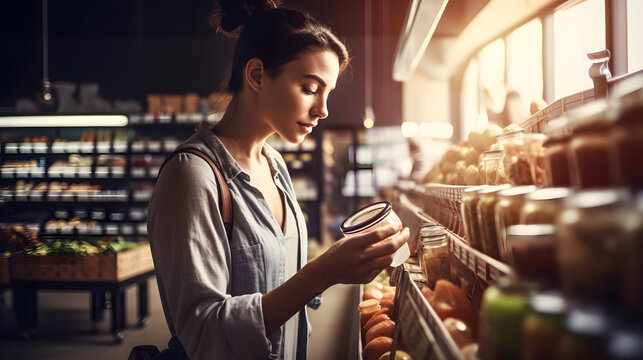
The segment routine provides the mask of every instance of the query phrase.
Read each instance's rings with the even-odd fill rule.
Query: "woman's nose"
[[[315,105],[311,111],[311,115],[320,119],[324,119],[328,116],[328,112],[326,100],[325,99],[320,102],[320,103]]]

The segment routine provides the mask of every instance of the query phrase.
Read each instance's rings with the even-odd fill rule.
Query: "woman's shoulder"
[[[207,186],[216,181],[214,174],[209,164],[199,156],[191,153],[183,152],[179,152],[167,160],[160,173],[157,182],[157,186],[164,183],[170,184],[173,186],[183,185],[188,186]]]

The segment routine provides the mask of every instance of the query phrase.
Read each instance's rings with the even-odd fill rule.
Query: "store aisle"
[[[99,325],[98,334],[92,333],[89,306],[89,293],[79,292],[63,292],[43,291],[39,292],[39,324],[37,337],[29,342],[18,339],[12,307],[10,290],[4,293],[4,302],[0,307],[0,360],[78,360],[82,359],[103,360],[126,360],[133,345],[152,344],[165,349],[170,336],[163,314],[156,282],[153,278],[149,282],[150,296],[150,316],[148,325],[142,329],[136,328],[136,292],[134,288],[128,289],[126,293],[127,313],[126,317],[128,326],[124,331],[125,341],[121,344],[115,344],[109,330],[109,313],[105,312],[105,318]],[[310,319],[313,329],[309,350],[309,360],[342,359],[353,359],[351,353],[355,351],[351,346],[355,339],[351,318],[355,313],[355,304],[356,285],[335,285],[323,293],[324,305],[316,311],[309,311]]]
[[[28,341],[20,340],[17,336],[15,318],[11,308],[11,291],[4,292],[5,301],[0,307],[0,359],[15,360],[72,360],[81,359],[104,360],[126,360],[132,347],[141,344],[152,344],[162,348],[166,347],[170,336],[162,310],[156,282],[153,278],[149,281],[150,301],[150,315],[148,325],[143,329],[136,328],[136,291],[134,287],[127,289],[126,294],[127,311],[126,316],[125,341],[121,344],[115,344],[109,330],[109,313],[105,311],[105,318],[99,325],[97,334],[93,333],[91,328],[89,304],[90,297],[88,292],[64,292],[40,291],[38,299],[39,319],[38,333],[35,339]]]

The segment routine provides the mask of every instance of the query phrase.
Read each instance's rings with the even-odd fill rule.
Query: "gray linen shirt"
[[[196,148],[211,158],[221,171],[229,188],[233,211],[233,226],[230,240],[228,240],[218,204],[219,200],[215,176],[207,163],[195,155],[182,153],[167,162],[158,179],[149,206],[147,224],[160,294],[167,322],[171,332],[177,335],[190,359],[283,359],[283,326],[269,334],[265,333],[261,301],[262,296],[285,281],[285,248],[284,235],[262,194],[249,183],[249,175],[243,171],[205,122],[196,127],[196,133],[177,148]],[[278,152],[266,144],[262,150],[268,159],[275,183],[284,196],[286,205],[294,213],[299,237],[298,270],[305,264],[307,251],[307,232],[304,217],[296,200],[293,186],[284,161]],[[305,308],[299,311],[299,326],[297,342],[297,359],[306,359],[309,325]]]

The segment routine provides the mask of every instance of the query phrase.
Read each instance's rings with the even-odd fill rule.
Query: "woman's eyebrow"
[[[324,80],[320,77],[316,75],[312,74],[307,74],[309,75],[303,75],[304,78],[311,78],[317,81],[324,87],[328,86],[327,85]]]

